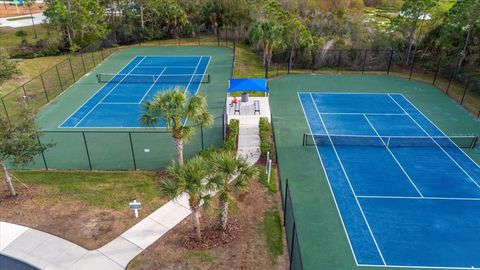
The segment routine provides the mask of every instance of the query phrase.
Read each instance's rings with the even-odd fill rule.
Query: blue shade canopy
[[[228,92],[248,91],[267,92],[268,92],[267,81],[266,79],[262,78],[233,78],[229,79],[229,87]]]

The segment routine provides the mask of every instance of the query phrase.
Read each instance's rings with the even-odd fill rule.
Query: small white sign
[[[150,149],[145,148],[144,151],[145,153],[149,153],[150,151]]]
[[[129,208],[132,210],[134,210],[135,216],[137,219],[138,217],[138,212],[141,208],[141,203],[136,200],[133,200],[135,201],[129,203]]]

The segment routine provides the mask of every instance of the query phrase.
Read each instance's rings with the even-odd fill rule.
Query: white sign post
[[[139,217],[138,212],[141,208],[141,203],[136,200],[133,200],[135,201],[129,203],[129,208],[132,210],[134,210],[135,216],[137,218]]]
[[[270,158],[267,162],[268,166],[267,167],[267,182],[270,183],[271,171],[271,167],[272,161]]]
[[[266,166],[266,172],[268,175],[268,164],[270,159],[269,156],[269,151],[267,151]]]

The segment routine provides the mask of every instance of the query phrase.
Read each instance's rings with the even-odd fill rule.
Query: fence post
[[[44,164],[45,170],[49,171],[47,170],[49,170],[46,160],[44,153],[44,149],[43,151],[42,149],[41,154]],[[37,135],[37,140],[39,144],[40,146],[41,144],[40,139]]]
[[[267,58],[265,65],[265,78],[268,79],[269,67],[269,61]]]
[[[279,63],[276,63],[276,75],[278,78],[279,74]]]
[[[131,134],[131,132],[128,132],[129,136],[129,138],[131,149],[132,156],[133,160],[134,170],[137,170],[137,166],[136,161],[134,150],[133,142]]]
[[[200,125],[201,137],[201,149],[204,150],[204,138],[203,125]]]
[[[337,74],[339,74],[340,65],[341,61],[341,52],[339,49],[337,59]]]
[[[228,48],[228,27],[225,27],[225,47]]]
[[[63,83],[62,83],[58,68],[58,64],[55,66],[59,82],[61,87],[61,91],[63,92],[64,90]]]
[[[467,92],[468,91],[468,87],[470,83],[471,79],[471,77],[469,77],[466,84],[462,97],[460,103],[460,105],[463,105],[463,102]]]
[[[86,73],[86,71],[87,73],[86,68],[84,60],[83,55],[81,52],[80,54],[82,62],[83,70],[84,68],[84,73]]]
[[[200,40],[200,28],[201,27],[197,26],[197,34],[198,46],[200,46],[201,45]]]
[[[312,63],[311,61],[312,69],[312,73],[316,72],[315,71],[315,58],[316,60],[315,50],[312,50]]]
[[[101,52],[102,60],[103,61],[105,59],[103,51],[105,51],[103,49],[99,52]]]
[[[40,77],[44,91],[44,93],[46,97],[47,103],[50,101],[48,96],[48,92],[47,94],[45,83],[43,78],[43,74],[40,74]]]
[[[452,82],[454,78],[454,76],[455,78],[457,74],[457,70],[455,70],[455,71],[450,78],[445,94],[449,95],[448,94],[448,92]]]
[[[387,75],[391,74],[390,73],[391,67],[393,56],[393,49],[391,49],[390,52],[389,62],[388,64],[387,71]]]
[[[291,50],[289,56],[288,61],[287,74],[290,74],[293,60],[292,61],[293,57],[293,53]]]
[[[365,68],[367,55],[367,50],[364,50],[364,56],[362,66],[362,75],[364,75]]]
[[[95,68],[96,65],[95,58],[94,57],[94,53],[92,52],[91,54],[94,65]]]
[[[296,224],[295,220],[293,220],[292,235],[292,237],[290,249],[291,252],[289,257],[290,261],[290,265],[289,269],[291,270],[292,268],[292,262],[294,250],[293,251],[295,239]],[[293,212],[293,207],[292,210]]]
[[[74,73],[73,68],[71,61],[71,58],[69,57],[68,56],[69,65],[71,69],[71,70],[72,77],[75,83],[76,80]]]
[[[25,84],[23,84],[22,87],[25,99],[27,103],[27,105],[29,105],[29,101],[27,93],[25,88]]]
[[[435,73],[434,78],[432,83],[434,86],[438,75],[438,74],[441,61],[441,57],[440,56],[437,62]]]
[[[284,222],[283,223],[284,228],[286,224],[286,214],[287,208],[286,210],[287,203],[287,199],[289,195],[289,189],[288,178],[286,179],[285,196],[283,204],[284,213],[283,220]],[[281,190],[281,187],[280,188]]]
[[[412,62],[412,66],[410,72],[409,79],[411,80],[415,65],[416,57],[415,53],[413,56]]]
[[[216,27],[217,33],[217,44],[219,48],[220,46],[220,31],[218,26]]]
[[[82,132],[82,134],[84,142],[86,152],[89,165],[90,170],[93,170],[91,161],[90,157],[87,143],[85,133],[86,132]]]
[[[3,98],[1,98],[2,103],[6,116],[8,121],[10,122],[10,120],[6,106]]]

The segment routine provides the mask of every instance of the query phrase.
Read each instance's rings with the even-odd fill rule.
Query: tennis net
[[[160,84],[165,83],[165,84],[172,83],[190,84],[201,83],[210,83],[210,74],[167,74],[163,75],[137,74],[118,74],[100,73],[96,75],[99,83],[113,82],[114,83],[147,83],[151,84],[156,83]]]
[[[303,146],[316,145],[328,145],[363,146],[372,147],[370,146],[386,147],[438,147],[436,146],[447,147],[474,148],[478,141],[478,136],[436,136],[432,137],[428,136],[372,136],[350,135],[337,135],[311,134],[305,133],[303,136]]]

